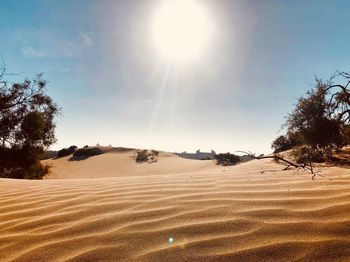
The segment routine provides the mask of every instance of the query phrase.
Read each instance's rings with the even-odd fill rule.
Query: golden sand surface
[[[346,167],[320,167],[323,177],[317,176],[314,181],[309,174],[292,170],[283,171],[283,166],[268,159],[251,161],[230,167],[215,166],[212,161],[199,161],[182,159],[162,152],[157,163],[136,164],[131,152],[111,152],[79,161],[69,161],[68,157],[50,161],[53,165],[53,173],[49,180],[22,180],[0,179],[0,261],[201,261],[350,261],[350,169]]]

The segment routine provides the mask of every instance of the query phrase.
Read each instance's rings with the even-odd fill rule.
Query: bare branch
[[[286,159],[275,154],[274,155],[266,156],[257,156],[249,151],[235,151],[238,152],[243,153],[247,155],[252,158],[260,160],[261,159],[272,159],[276,160],[281,161],[287,164],[287,167],[283,170],[287,170],[287,169],[292,166],[298,169],[302,169],[307,170],[313,175],[312,178],[313,181],[314,179],[315,175],[323,177],[322,175],[315,173],[311,161],[309,162],[309,166],[308,166],[304,164],[297,164],[290,161]]]

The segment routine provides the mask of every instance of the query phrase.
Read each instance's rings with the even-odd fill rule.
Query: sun
[[[205,52],[209,45],[211,39],[212,29],[212,23],[207,9],[205,5],[195,0],[163,0],[160,5],[155,11],[151,25],[151,35],[153,43],[156,49],[163,58],[174,61],[189,62],[201,57]]]

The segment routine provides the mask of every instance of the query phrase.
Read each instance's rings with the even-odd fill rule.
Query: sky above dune
[[[145,148],[154,148],[169,151],[202,151],[233,152],[237,150],[248,150],[259,153],[269,153],[272,140],[277,136],[285,115],[292,110],[297,98],[313,86],[315,75],[326,79],[337,69],[349,72],[349,42],[350,6],[347,1],[326,1],[224,0],[198,0],[209,18],[210,40],[197,58],[186,61],[170,61],[161,56],[153,41],[151,29],[153,18],[165,0],[131,1],[93,1],[89,0],[61,1],[40,1],[0,0],[0,54],[9,72],[22,73],[17,76],[8,77],[9,81],[22,80],[43,71],[48,82],[48,92],[62,108],[62,114],[57,119],[57,143],[51,148],[56,149],[74,144],[79,146],[96,144]],[[195,44],[193,52],[199,50]]]

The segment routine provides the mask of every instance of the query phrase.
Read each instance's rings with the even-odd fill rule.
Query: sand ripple
[[[325,177],[312,182],[308,174],[297,175],[291,171],[281,171],[281,167],[268,161],[253,161],[239,166],[188,174],[158,174],[143,176],[122,176],[106,178],[33,181],[0,180],[0,261],[350,261],[350,177],[343,169],[329,168],[323,171]],[[174,243],[168,244],[168,237],[174,237]],[[270,170],[261,174],[264,169]]]

